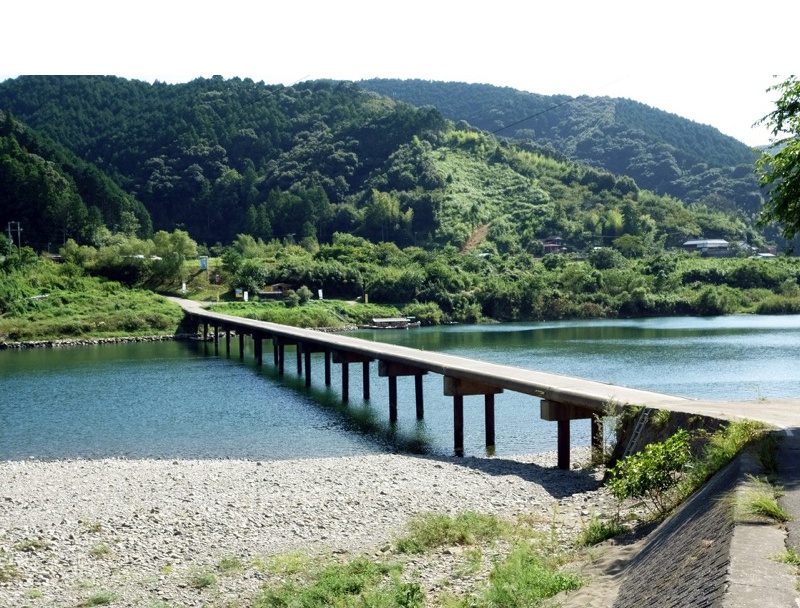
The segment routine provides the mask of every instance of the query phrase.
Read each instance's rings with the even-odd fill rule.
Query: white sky
[[[536,93],[625,97],[707,124],[750,145],[766,144],[770,137],[764,128],[752,129],[751,125],[774,108],[775,94],[765,90],[782,79],[771,76],[798,70],[789,57],[797,57],[794,32],[800,20],[800,1],[778,0],[760,4],[730,0],[674,0],[664,4],[639,0],[496,0],[477,2],[442,0],[407,0],[389,3],[378,0],[275,0],[211,2],[207,0],[140,0],[135,3],[89,0],[33,0],[2,7],[4,25],[0,48],[0,79],[18,74],[110,74],[149,81],[181,82],[216,74],[287,84],[309,79],[415,78],[494,84]]]

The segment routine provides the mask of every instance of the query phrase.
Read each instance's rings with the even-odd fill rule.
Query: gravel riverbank
[[[431,511],[449,513],[470,510],[504,516],[526,515],[566,536],[580,530],[580,519],[611,509],[612,499],[598,487],[599,472],[586,468],[558,471],[554,453],[513,457],[481,458],[436,458],[395,454],[286,461],[186,460],[130,460],[0,461],[0,607],[39,606],[75,607],[99,592],[114,596],[113,606],[244,606],[264,583],[264,570],[249,566],[286,551],[350,553],[384,551],[412,515]],[[191,582],[198,572],[216,572],[216,583],[205,587]],[[223,562],[247,565],[233,577],[220,572]],[[573,462],[586,462],[589,450],[575,450]],[[428,573],[431,588],[436,587],[437,572]]]

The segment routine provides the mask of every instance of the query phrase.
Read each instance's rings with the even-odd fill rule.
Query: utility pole
[[[21,249],[21,233],[22,229],[21,227],[21,223],[17,221],[9,221],[7,227],[9,239],[13,245],[13,238],[11,232],[15,228],[17,232],[18,249]]]

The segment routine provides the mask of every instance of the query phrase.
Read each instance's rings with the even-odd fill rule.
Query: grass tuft
[[[191,572],[188,582],[189,586],[195,589],[203,589],[215,585],[217,581],[216,577],[213,573],[204,569],[200,569]]]
[[[508,533],[510,526],[493,515],[480,514],[467,511],[453,517],[443,514],[430,513],[421,515],[411,520],[408,525],[409,534],[396,540],[396,550],[401,553],[421,553],[428,549],[441,546],[466,545],[472,545],[482,541],[497,539]]]
[[[110,592],[103,591],[94,594],[79,604],[78,603],[78,608],[83,608],[109,604],[113,602],[116,596]]]
[[[743,496],[739,502],[739,506],[742,511],[748,514],[753,515],[763,516],[778,522],[785,522],[792,518],[790,514],[778,504],[777,499],[782,493],[782,488],[771,485],[767,481],[756,478],[752,476],[747,476],[752,485],[745,491]]]
[[[376,608],[421,608],[424,604],[424,596],[418,583],[402,582],[399,577],[400,567],[376,562],[361,557],[349,562],[329,564],[319,571],[307,573],[304,580],[289,580],[276,587],[265,590],[254,602],[253,608],[272,608],[293,606],[310,607],[339,606],[343,607],[368,606]]]
[[[593,515],[589,523],[583,525],[583,529],[576,542],[580,546],[587,547],[596,545],[604,541],[626,532],[626,528],[616,520],[604,521]]]

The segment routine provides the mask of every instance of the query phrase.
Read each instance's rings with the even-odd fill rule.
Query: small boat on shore
[[[373,318],[371,324],[358,326],[361,329],[407,329],[413,327],[418,327],[421,325],[420,321],[414,321],[412,317],[398,317],[394,318]]]

